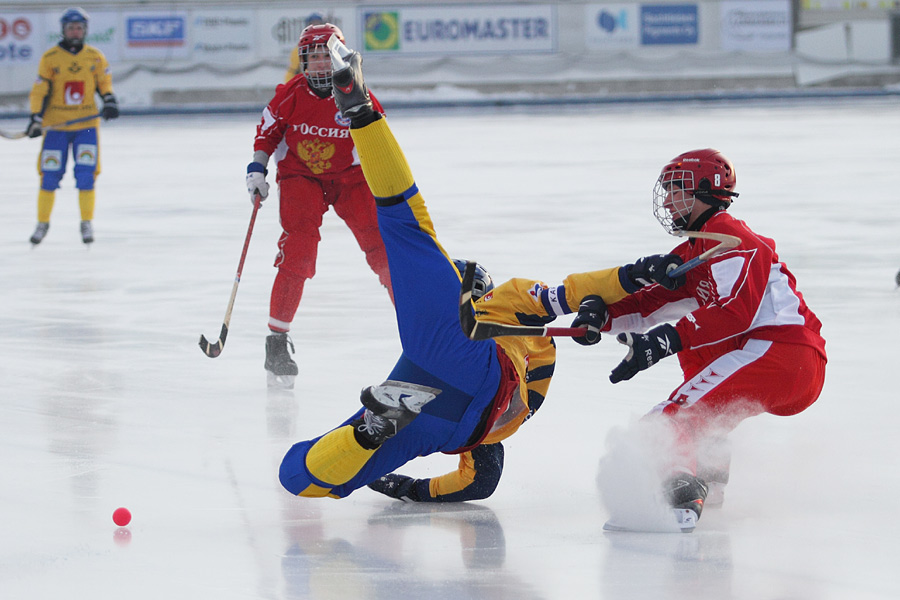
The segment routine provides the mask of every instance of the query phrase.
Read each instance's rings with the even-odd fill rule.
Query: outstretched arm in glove
[[[605,303],[600,296],[592,295],[588,295],[580,302],[578,313],[571,325],[573,327],[585,327],[586,331],[585,335],[580,337],[574,337],[573,340],[579,344],[584,345],[592,345],[598,343],[601,338],[601,330],[606,324],[609,318],[608,311]]]
[[[502,473],[504,453],[502,443],[480,445],[469,452],[460,454],[459,470],[434,479],[416,479],[400,474],[390,473],[369,484],[369,488],[393,498],[408,502],[458,502],[488,498],[496,488]]]
[[[626,292],[633,293],[644,287],[656,283],[670,290],[674,290],[686,283],[686,275],[675,278],[668,277],[669,272],[682,265],[684,261],[676,254],[658,254],[640,258],[633,264],[624,265],[619,271],[619,280]]]
[[[613,384],[630,379],[640,371],[644,370],[657,363],[661,359],[679,352],[682,348],[681,340],[676,330],[672,325],[666,324],[654,328],[644,334],[630,333],[621,333],[617,336],[617,340],[628,347],[628,352],[624,360],[611,371],[610,380]]]

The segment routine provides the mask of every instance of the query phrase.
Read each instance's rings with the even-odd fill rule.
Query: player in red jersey
[[[247,169],[247,187],[253,202],[258,194],[263,200],[268,196],[267,169],[269,158],[274,155],[277,168],[276,180],[280,187],[280,218],[283,231],[278,242],[278,252],[275,262],[278,272],[271,292],[265,367],[270,386],[291,388],[299,369],[287,350],[294,347],[287,335],[301,298],[305,281],[314,276],[322,217],[331,206],[353,233],[370,266],[388,292],[392,293],[385,249],[378,230],[374,200],[364,177],[349,129],[349,120],[342,117],[335,104],[332,94],[332,66],[325,43],[333,33],[343,40],[342,32],[334,24],[312,24],[303,30],[298,43],[303,75],[278,86],[274,97],[265,109],[255,137],[253,160]],[[384,113],[381,105],[373,98],[374,109]]]
[[[746,417],[764,413],[782,416],[798,414],[816,401],[823,387],[826,361],[825,342],[820,334],[821,324],[797,290],[795,278],[778,256],[774,240],[756,234],[744,223],[727,212],[735,196],[736,175],[733,164],[716,149],[704,149],[683,153],[665,165],[654,189],[654,214],[669,234],[678,231],[726,234],[740,238],[740,245],[713,258],[687,273],[685,284],[673,290],[657,285],[626,291],[634,293],[608,306],[610,320],[603,329],[619,334],[617,339],[629,348],[626,358],[611,372],[612,384],[626,380],[667,356],[678,354],[685,379],[664,402],[656,406],[646,418],[652,420],[659,415],[674,431],[675,449],[664,465],[664,493],[674,508],[694,511],[698,519],[704,504],[721,503],[728,478],[729,458],[724,436]],[[691,239],[672,250],[686,262],[717,244],[715,240]]]

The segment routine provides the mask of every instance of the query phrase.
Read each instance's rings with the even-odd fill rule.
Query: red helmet
[[[329,23],[313,24],[306,27],[301,33],[298,44],[299,54],[302,70],[307,80],[312,87],[324,92],[330,92],[332,84],[331,80],[332,72],[329,60],[327,66],[312,72],[308,70],[308,55],[314,51],[321,51],[327,55],[327,41],[332,35],[336,35],[341,42],[345,41],[342,31],[337,26]]]
[[[709,148],[686,152],[676,157],[664,166],[654,188],[654,214],[668,232],[685,228],[689,217],[692,212],[695,199],[715,207],[727,208],[732,198],[739,196],[734,190],[736,183],[736,174],[732,162],[716,149]],[[676,190],[681,193],[672,194]]]

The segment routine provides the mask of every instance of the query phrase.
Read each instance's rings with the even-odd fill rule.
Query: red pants
[[[302,177],[286,178],[280,181],[280,218],[283,232],[278,242],[279,251],[273,264],[279,269],[271,294],[269,327],[274,331],[288,331],[300,302],[305,280],[314,277],[321,226],[324,215],[331,206],[353,233],[371,268],[378,276],[381,283],[391,294],[391,286],[386,254],[378,227],[374,200],[361,170],[357,170],[338,179],[314,179]]]
[[[687,380],[671,394],[668,400],[656,406],[647,416],[662,415],[670,419],[675,428],[675,443],[672,470],[696,473],[698,447],[711,439],[722,438],[744,419],[764,412],[780,416],[788,416],[800,413],[816,401],[824,385],[826,359],[814,348],[807,346],[750,339],[741,348],[727,353],[714,360],[695,376]]]

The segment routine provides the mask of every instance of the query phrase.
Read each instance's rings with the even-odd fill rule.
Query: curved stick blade
[[[227,324],[223,324],[219,338],[216,342],[211,344],[202,334],[199,343],[200,348],[208,357],[213,358],[218,357],[222,351],[227,337],[228,329]]]
[[[22,131],[23,132],[16,132],[12,133],[0,130],[0,137],[12,140],[21,139],[26,137],[26,132]]]

